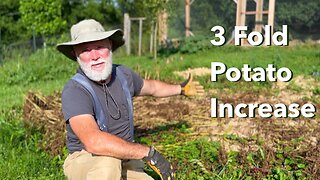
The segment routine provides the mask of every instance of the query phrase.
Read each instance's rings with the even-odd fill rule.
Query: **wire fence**
[[[235,24],[236,14],[236,4],[231,0],[228,5],[225,9],[221,9],[221,4],[214,3],[210,0],[205,0],[199,1],[195,0],[191,0],[189,8],[190,13],[189,17],[190,25],[189,29],[190,31],[190,35],[196,37],[211,36],[212,34],[210,30],[213,26],[218,25],[224,26],[225,29],[228,34],[232,34],[231,33]],[[173,11],[168,18],[168,38],[171,39],[178,38],[176,39],[181,39],[185,38],[186,24],[186,8],[185,1],[181,0],[177,1]]]
[[[27,60],[29,56],[36,52],[37,50],[48,47],[55,47],[57,43],[63,42],[69,40],[69,34],[67,33],[61,33],[63,34],[58,34],[50,36],[45,37],[43,36],[33,34],[33,36],[28,40],[23,40],[9,44],[6,44],[2,42],[0,37],[0,65],[4,61],[16,60],[17,59]]]
[[[2,44],[0,44],[0,63],[1,63],[5,60],[13,60],[17,58],[22,58],[30,56],[33,53],[38,49],[44,47],[44,43],[43,38],[39,37],[34,37],[33,39],[25,41],[15,42],[8,45]]]

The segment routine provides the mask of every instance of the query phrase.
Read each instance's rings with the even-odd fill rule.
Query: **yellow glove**
[[[197,81],[192,81],[193,79],[192,74],[189,74],[189,76],[187,80],[181,84],[181,95],[189,96],[193,96],[197,95],[199,96],[204,94],[204,89],[202,85]]]

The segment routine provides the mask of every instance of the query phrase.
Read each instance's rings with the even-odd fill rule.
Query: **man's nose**
[[[98,60],[100,58],[100,54],[98,50],[94,49],[92,49],[90,53],[91,53],[91,59],[94,60]]]

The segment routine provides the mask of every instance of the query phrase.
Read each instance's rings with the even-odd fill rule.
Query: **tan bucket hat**
[[[112,51],[115,51],[116,49],[124,44],[123,33],[123,31],[119,29],[109,31],[105,31],[103,27],[100,23],[93,19],[85,19],[87,20],[83,20],[76,24],[72,26],[70,31],[72,40],[68,42],[58,44],[56,47],[58,51],[59,51],[65,55],[69,58],[76,61],[76,57],[74,55],[73,50],[73,46],[79,44],[87,42],[96,41],[108,38],[112,41]]]

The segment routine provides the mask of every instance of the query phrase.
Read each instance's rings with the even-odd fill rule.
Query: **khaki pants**
[[[73,180],[152,180],[152,178],[143,171],[144,163],[140,160],[132,160],[122,161],[118,159],[112,157],[100,156],[94,156],[83,149],[81,152],[76,152],[72,154],[67,157],[64,163],[64,172],[68,179]]]

